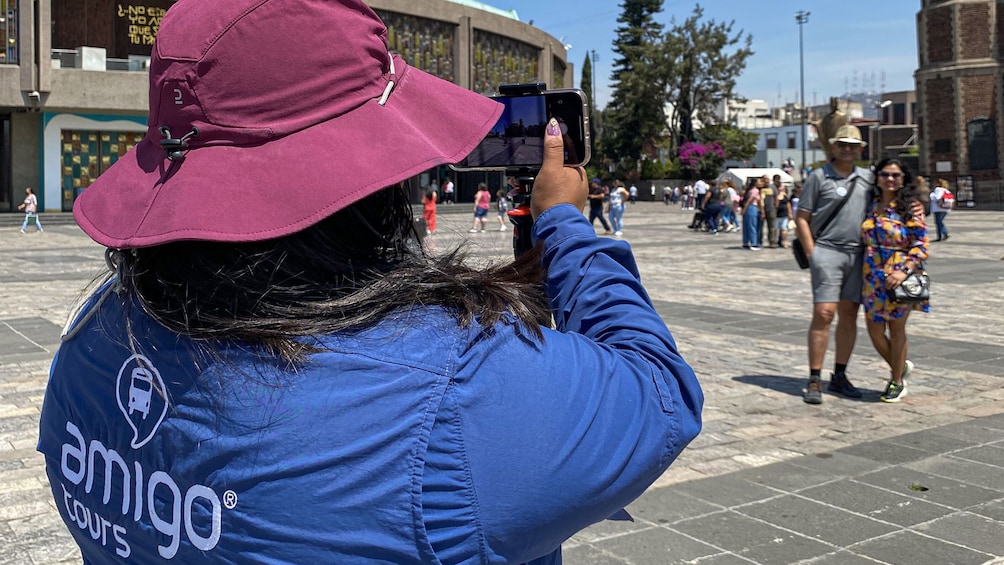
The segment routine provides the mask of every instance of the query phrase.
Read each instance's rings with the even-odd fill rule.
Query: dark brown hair
[[[886,167],[892,165],[897,166],[903,172],[903,186],[897,192],[894,201],[896,211],[902,218],[907,218],[910,212],[910,206],[913,201],[920,201],[919,191],[913,181],[913,175],[904,163],[898,159],[894,158],[886,158],[878,163],[875,167],[875,178],[872,192],[874,198],[878,198],[881,193],[881,189],[879,185],[879,173]]]
[[[392,187],[372,195],[302,231],[278,239],[244,243],[184,241],[120,253],[122,287],[135,294],[145,311],[170,330],[199,339],[245,342],[294,364],[316,349],[300,338],[338,332],[353,332],[375,325],[390,314],[429,305],[445,307],[463,327],[477,321],[486,326],[511,320],[540,338],[551,319],[539,249],[513,261],[480,269],[468,266],[459,248],[439,258],[428,257],[418,244],[410,204],[402,187]]]

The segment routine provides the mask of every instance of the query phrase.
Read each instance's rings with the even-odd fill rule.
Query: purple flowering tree
[[[720,167],[724,163],[726,156],[725,152],[720,143],[714,142],[707,144],[703,144],[692,142],[686,142],[679,147],[678,155],[680,163],[683,169],[689,171],[693,178],[712,178],[717,177]]]

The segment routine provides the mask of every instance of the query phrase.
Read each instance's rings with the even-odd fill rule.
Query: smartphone
[[[543,159],[543,141],[546,124],[552,116],[558,121],[565,144],[565,165],[584,166],[588,161],[591,153],[587,104],[584,92],[576,89],[558,89],[523,95],[505,95],[492,97],[504,105],[503,113],[495,125],[482,141],[465,159],[451,167],[459,171],[482,170],[501,170],[517,168],[539,168]]]

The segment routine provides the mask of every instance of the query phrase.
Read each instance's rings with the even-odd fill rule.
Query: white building
[[[759,128],[779,126],[783,124],[773,116],[768,101],[756,99],[743,102],[729,99],[721,102],[716,110],[716,116],[720,122],[731,124],[740,129],[749,130]]]
[[[753,158],[748,161],[738,161],[732,160],[725,163],[725,167],[738,167],[783,168],[786,163],[792,163],[794,171],[790,174],[797,180],[803,178],[797,173],[802,167],[802,126],[798,124],[763,128],[746,128],[747,130],[758,135],[757,146],[757,151]],[[825,160],[825,154],[819,146],[814,128],[806,125],[805,166]]]

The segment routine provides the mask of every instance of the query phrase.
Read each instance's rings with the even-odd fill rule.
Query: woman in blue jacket
[[[224,3],[179,0],[164,16],[151,62],[150,128],[146,138],[79,196],[73,213],[84,230],[107,249],[110,274],[72,319],[53,364],[41,418],[40,442],[57,507],[88,563],[175,561],[179,563],[559,563],[561,543],[582,528],[616,514],[658,478],[699,431],[702,396],[697,382],[643,288],[628,244],[598,237],[580,211],[587,194],[584,170],[564,167],[560,131],[551,119],[532,199],[534,250],[512,263],[485,269],[468,266],[455,254],[427,258],[416,243],[410,203],[400,183],[427,168],[461,159],[488,133],[502,112],[498,103],[419,71],[387,51],[385,27],[362,1],[236,0]]]

